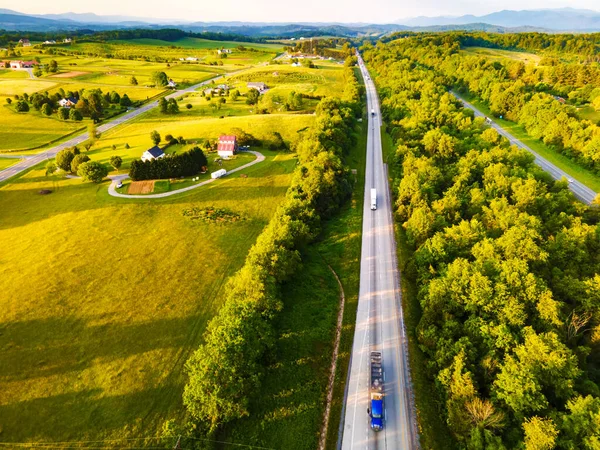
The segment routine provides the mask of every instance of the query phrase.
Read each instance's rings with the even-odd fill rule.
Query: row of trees
[[[208,165],[207,159],[203,151],[198,147],[194,147],[187,152],[180,154],[166,155],[165,157],[148,161],[134,160],[131,164],[129,172],[129,176],[133,181],[146,180],[176,178],[190,176],[198,174],[202,169]]]
[[[209,324],[204,337],[204,343],[186,363],[189,379],[184,391],[184,403],[198,427],[206,426],[206,431],[213,431],[220,425],[249,414],[250,400],[253,394],[258,391],[265,368],[265,355],[272,348],[275,339],[272,320],[282,308],[280,284],[297,270],[301,263],[301,249],[318,235],[320,221],[334,213],[351,195],[351,181],[349,171],[342,162],[343,155],[355,144],[353,105],[334,99],[327,98],[321,101],[316,112],[316,121],[297,147],[299,163],[284,202],[277,211],[250,251],[241,270],[234,275],[227,284],[225,304]],[[360,101],[359,97],[352,99],[352,104]]]
[[[415,252],[403,273],[416,281],[422,314],[416,333],[421,350],[427,357],[426,371],[436,387],[443,406],[442,413],[460,447],[474,450],[495,449],[597,449],[600,441],[600,372],[597,368],[600,362],[600,243],[599,212],[575,201],[566,181],[556,182],[534,164],[534,156],[512,145],[458,102],[448,91],[440,73],[415,62],[414,53],[424,51],[418,40],[407,39],[402,43],[365,47],[365,58],[375,71],[389,132],[398,143],[396,155],[400,177],[394,184],[396,213]]]
[[[96,183],[100,183],[108,174],[108,168],[103,164],[99,162],[93,161],[86,155],[81,153],[78,147],[74,146],[60,151],[56,155],[54,163],[49,162],[46,167],[46,174],[51,174],[55,172],[57,168],[70,173],[76,174],[81,177],[84,181],[90,181]],[[111,157],[111,165],[117,169],[121,166],[123,160],[119,157]]]
[[[494,61],[478,56],[470,56],[459,53],[459,40],[455,34],[437,36],[422,36],[401,40],[388,45],[393,47],[395,54],[408,58],[415,64],[423,64],[436,70],[440,75],[439,82],[449,87],[454,86],[460,91],[472,93],[488,103],[492,113],[524,125],[530,135],[543,140],[547,144],[586,167],[600,173],[600,127],[587,120],[580,120],[574,107],[559,102],[551,94],[559,84],[553,84],[551,79],[545,78],[544,69],[531,65],[525,66],[521,61]],[[600,69],[585,71],[588,75],[598,73],[597,85],[587,83],[585,88],[564,91],[586,99],[600,97]]]
[[[101,118],[105,109],[111,105],[117,105],[124,108],[134,105],[127,94],[119,95],[116,91],[103,93],[101,89],[96,89],[65,92],[62,88],[53,94],[39,92],[29,95],[26,93],[21,96],[15,95],[15,110],[18,112],[26,112],[30,111],[30,106],[45,115],[50,117],[55,111],[60,119],[65,120],[81,121],[84,116],[97,120]],[[72,107],[59,107],[60,100],[65,98],[75,100],[77,103]],[[9,105],[14,102],[10,97],[5,100]]]

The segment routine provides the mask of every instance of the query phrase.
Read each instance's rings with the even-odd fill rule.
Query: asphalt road
[[[0,182],[8,179],[20,173],[33,167],[43,161],[52,159],[60,150],[80,144],[84,142],[88,139],[88,132],[73,138],[45,151],[27,158],[20,162],[0,171]],[[154,108],[158,105],[158,101],[153,101],[139,108],[125,114],[117,118],[98,127],[98,132],[105,132],[139,116],[144,113]],[[222,77],[222,74],[216,77],[182,90],[178,90],[166,97],[167,99],[180,97],[188,93],[194,92],[198,88]]]
[[[513,144],[528,151],[534,155],[535,159],[535,163],[557,180],[564,178],[569,181],[569,188],[578,199],[587,204],[591,204],[594,199],[598,194],[580,182],[576,180],[541,156],[521,141],[513,136],[496,123],[491,121],[490,126],[494,128],[498,133],[505,137]],[[465,106],[475,112],[476,117],[486,117],[482,112],[454,92],[452,92]]]
[[[381,125],[379,104],[376,90],[360,58],[360,65],[366,85],[369,115],[362,243],[359,300],[343,426],[342,449],[415,449],[419,447],[417,429],[414,414],[413,398],[407,360],[407,347],[401,307],[401,298],[391,204],[386,168],[383,164],[380,129]],[[375,432],[370,429],[370,421],[368,416],[370,371],[369,357],[371,351],[381,351],[383,356],[385,401],[384,406],[386,420],[382,431]],[[377,189],[377,209],[372,212],[370,192],[371,188]]]

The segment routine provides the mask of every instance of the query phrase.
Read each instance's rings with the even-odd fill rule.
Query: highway
[[[494,128],[498,133],[508,139],[511,143],[530,152],[535,158],[535,163],[552,176],[556,181],[564,178],[568,180],[570,189],[577,198],[589,206],[598,194],[582,183],[574,179],[568,174],[551,163],[521,141],[513,136],[496,123],[491,121],[490,126]],[[476,117],[486,117],[482,112],[454,92],[452,92],[463,104],[466,107],[474,111]]]
[[[4,181],[24,171],[29,169],[46,160],[51,160],[61,150],[81,144],[88,139],[88,133],[86,132],[47,150],[37,154],[29,156],[20,162],[0,171],[0,182]],[[117,118],[98,127],[98,131],[102,133],[107,131],[137,117],[158,105],[158,101],[153,101],[137,109],[131,111]],[[198,88],[222,77],[222,74],[216,77],[194,85],[182,90],[178,90],[164,98],[168,99],[181,97],[184,94],[193,92]]]
[[[367,147],[359,299],[347,390],[347,394],[342,431],[342,449],[373,449],[406,450],[419,448],[411,384],[408,365],[406,336],[403,321],[391,202],[386,168],[383,163],[380,128],[381,124],[379,102],[375,87],[360,57],[359,62],[366,85],[369,116]],[[371,430],[368,412],[369,399],[370,351],[381,351],[383,356],[385,402],[384,407],[385,417],[384,430],[377,432]],[[372,212],[370,193],[371,188],[377,189],[377,209]]]

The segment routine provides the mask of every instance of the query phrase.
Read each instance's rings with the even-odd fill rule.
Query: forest
[[[532,93],[537,83],[544,82],[544,71],[513,67],[458,55],[459,39],[453,34],[434,37],[412,37],[361,48],[379,90],[386,129],[395,142],[394,209],[414,253],[402,275],[417,282],[421,319],[414,333],[427,362],[425,369],[439,401],[439,413],[455,440],[455,446],[472,450],[495,449],[599,449],[600,436],[600,216],[597,208],[576,202],[565,181],[555,181],[534,164],[532,155],[512,145],[460,103],[447,89],[457,83],[489,97],[498,110],[520,117],[535,117],[532,109],[563,108],[542,92]],[[580,142],[598,140],[595,125],[579,121],[564,111]],[[525,98],[535,101],[526,105]]]
[[[528,39],[528,34],[501,36],[484,34],[450,33],[446,34],[413,36],[392,42],[397,53],[410,60],[413,65],[424,66],[437,72],[440,76],[439,81],[448,88],[453,88],[460,92],[467,92],[480,98],[489,105],[492,114],[521,124],[530,136],[541,140],[550,147],[572,159],[580,165],[600,175],[600,128],[598,124],[579,118],[576,107],[590,104],[600,111],[600,66],[596,63],[570,61],[568,57],[569,52],[591,46],[593,52],[598,53],[597,35],[584,35],[568,39],[563,35],[536,35]],[[538,52],[542,56],[537,66],[517,60],[494,61],[481,56],[462,53],[461,49],[468,44],[509,49],[519,48]],[[561,53],[556,53],[553,48],[565,48]]]

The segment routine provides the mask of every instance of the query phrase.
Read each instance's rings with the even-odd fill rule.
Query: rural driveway
[[[569,188],[578,199],[589,205],[598,194],[582,183],[574,179],[568,174],[551,163],[521,141],[513,136],[496,123],[492,121],[490,125],[493,128],[501,135],[508,139],[510,143],[526,150],[534,155],[536,164],[551,175],[555,180],[559,180],[563,178],[567,179],[569,183]],[[457,98],[468,108],[474,111],[476,117],[486,117],[484,114],[471,104],[462,98],[456,92],[450,92]]]
[[[52,159],[61,150],[78,145],[84,142],[89,138],[87,132],[63,143],[38,154],[32,156],[1,171],[0,172],[0,182],[4,181],[24,171],[29,169],[46,160]],[[124,123],[137,117],[154,108],[158,105],[158,101],[154,101],[123,115],[113,120],[98,127],[98,131],[102,133],[112,129]],[[176,91],[166,97],[167,99],[180,97],[188,93],[194,92],[198,88],[223,77],[225,75],[220,75],[192,86],[186,89]]]
[[[200,183],[184,188],[173,191],[156,194],[140,195],[121,194],[116,191],[116,186],[117,182],[129,178],[128,174],[127,175],[115,176],[111,178],[113,180],[110,185],[108,191],[111,196],[120,198],[135,199],[154,199],[163,198],[189,191],[216,181],[216,179],[209,179]],[[225,176],[242,170],[265,160],[265,156],[259,152],[253,151],[249,151],[247,152],[252,153],[258,158],[253,161],[237,168],[228,171]]]

